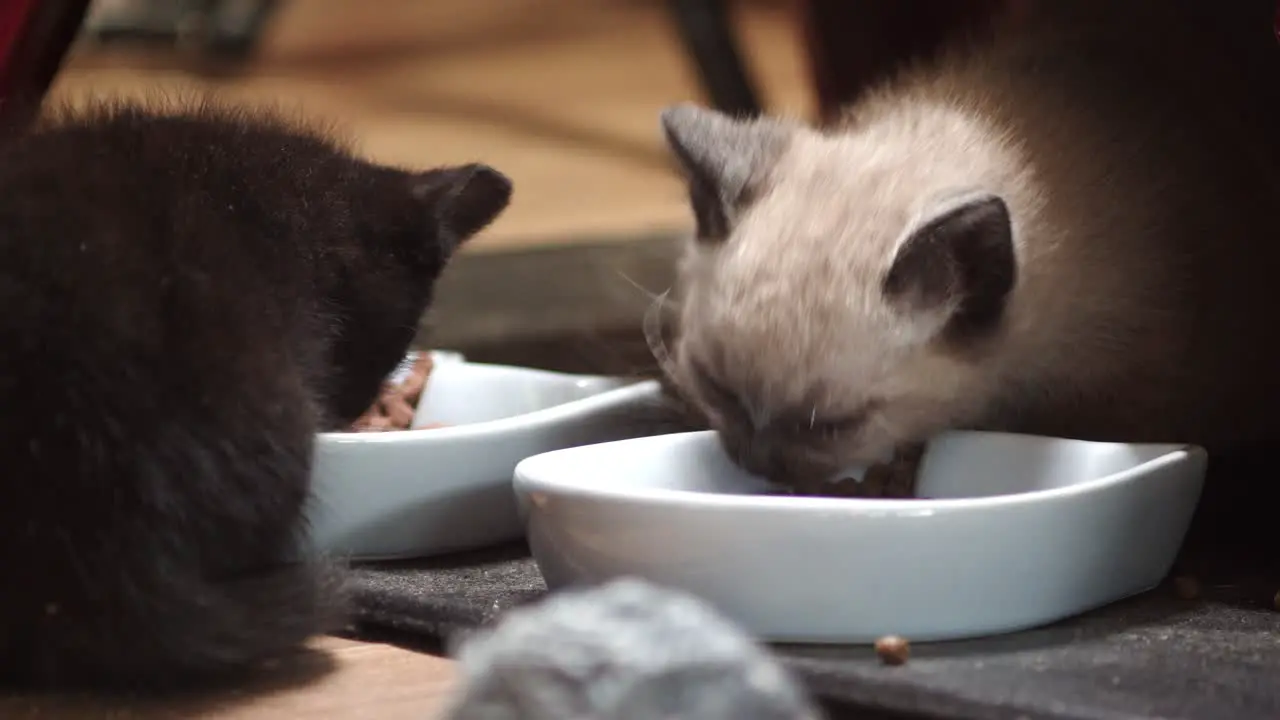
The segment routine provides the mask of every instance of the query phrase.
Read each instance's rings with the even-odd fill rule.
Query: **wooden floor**
[[[378,644],[359,643],[335,638],[317,640],[311,648],[263,675],[256,684],[231,692],[163,701],[145,700],[108,700],[86,697],[0,697],[0,718],[8,720],[306,720],[332,719],[337,720],[430,720],[445,706],[454,687],[455,672],[451,661]]]
[[[495,249],[518,244],[591,240],[687,227],[689,220],[682,189],[673,174],[658,131],[657,114],[668,103],[700,99],[700,89],[659,0],[293,0],[277,17],[258,60],[236,77],[203,80],[175,67],[175,59],[78,47],[53,91],[58,98],[188,92],[193,88],[253,102],[276,102],[340,121],[371,157],[416,166],[483,159],[513,176],[516,189],[512,207],[473,249]],[[808,115],[812,102],[796,24],[783,3],[736,3],[740,37],[771,110]]]

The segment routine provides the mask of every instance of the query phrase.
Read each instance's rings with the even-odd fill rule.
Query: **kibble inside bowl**
[[[353,432],[382,432],[415,429],[436,429],[449,426],[445,423],[433,422],[414,422],[418,404],[430,381],[430,377],[435,366],[433,355],[428,352],[410,352],[383,383],[378,397],[366,412],[352,424],[349,430]]]

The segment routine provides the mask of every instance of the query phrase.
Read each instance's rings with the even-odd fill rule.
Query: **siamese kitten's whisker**
[[[661,293],[656,293],[648,289],[621,271],[617,271],[618,276],[624,280],[628,284],[646,296],[646,298],[652,301],[656,301],[670,292],[670,289]]]
[[[674,363],[663,336],[663,314],[666,310],[666,302],[669,290],[654,296],[653,301],[644,315],[642,327],[649,350],[663,372],[674,381]]]

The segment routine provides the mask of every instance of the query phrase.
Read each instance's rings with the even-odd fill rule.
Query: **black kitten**
[[[454,250],[507,207],[510,180],[482,164],[412,173],[362,161],[320,133],[271,116],[204,106],[167,111],[117,105],[56,119],[0,144],[0,580],[0,674],[25,684],[161,688],[220,677],[281,652],[343,621],[322,567],[295,561],[316,431],[345,427],[365,410],[412,340],[440,272]]]

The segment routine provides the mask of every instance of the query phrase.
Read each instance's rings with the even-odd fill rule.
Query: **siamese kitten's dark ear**
[[[726,238],[738,210],[748,202],[753,191],[783,150],[787,137],[786,127],[776,119],[736,119],[722,113],[688,104],[667,107],[661,114],[661,123],[667,144],[687,179],[692,204],[697,223],[697,238],[705,242],[719,242]]]
[[[914,311],[926,312],[950,309],[951,313],[946,324],[946,334],[954,338],[979,335],[998,326],[1008,297],[1016,282],[1017,268],[1011,217],[1006,203],[998,195],[982,194],[949,204],[929,216],[907,235],[883,281],[882,290],[891,302]]]
[[[439,238],[443,252],[448,256],[495,219],[508,206],[512,193],[512,181],[495,169],[482,164],[468,165],[430,170],[416,176],[412,190],[414,197],[425,205],[440,227]]]

